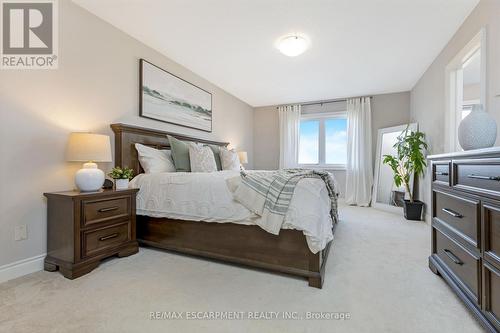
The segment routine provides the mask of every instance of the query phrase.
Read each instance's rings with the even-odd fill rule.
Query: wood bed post
[[[330,250],[331,242],[329,242],[325,248],[325,249],[315,254],[311,252],[309,254],[309,270],[313,275],[308,277],[309,286],[321,289],[323,285],[327,259]]]

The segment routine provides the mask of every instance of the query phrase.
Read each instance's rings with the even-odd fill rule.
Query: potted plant
[[[129,180],[133,178],[134,173],[132,169],[125,167],[123,169],[119,167],[114,167],[108,175],[115,180],[115,189],[118,190],[128,189],[129,181]]]
[[[394,182],[397,187],[404,185],[405,189],[409,196],[409,200],[404,199],[404,215],[407,220],[422,220],[423,202],[414,199],[413,194],[410,188],[410,182],[412,176],[417,177],[423,174],[427,165],[423,152],[428,147],[425,141],[425,134],[418,131],[412,132],[408,127],[398,136],[396,144],[392,147],[396,148],[396,156],[388,155],[384,155],[383,163],[390,166],[394,174]]]

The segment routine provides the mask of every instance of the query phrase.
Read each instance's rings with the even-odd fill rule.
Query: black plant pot
[[[407,220],[412,220],[421,221],[423,208],[424,203],[415,199],[413,203],[408,200],[404,200],[404,215]]]

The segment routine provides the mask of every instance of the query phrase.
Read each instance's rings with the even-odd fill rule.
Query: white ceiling
[[[246,0],[73,0],[79,5],[253,106],[309,101],[410,90],[480,0]],[[290,58],[279,53],[274,44],[279,37],[294,32],[306,34],[311,42],[310,49],[298,57]]]

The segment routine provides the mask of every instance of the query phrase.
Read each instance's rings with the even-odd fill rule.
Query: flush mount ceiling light
[[[308,40],[302,36],[296,35],[289,35],[284,37],[283,37],[278,41],[277,48],[285,55],[290,57],[294,57],[299,55],[306,51],[309,45]]]

